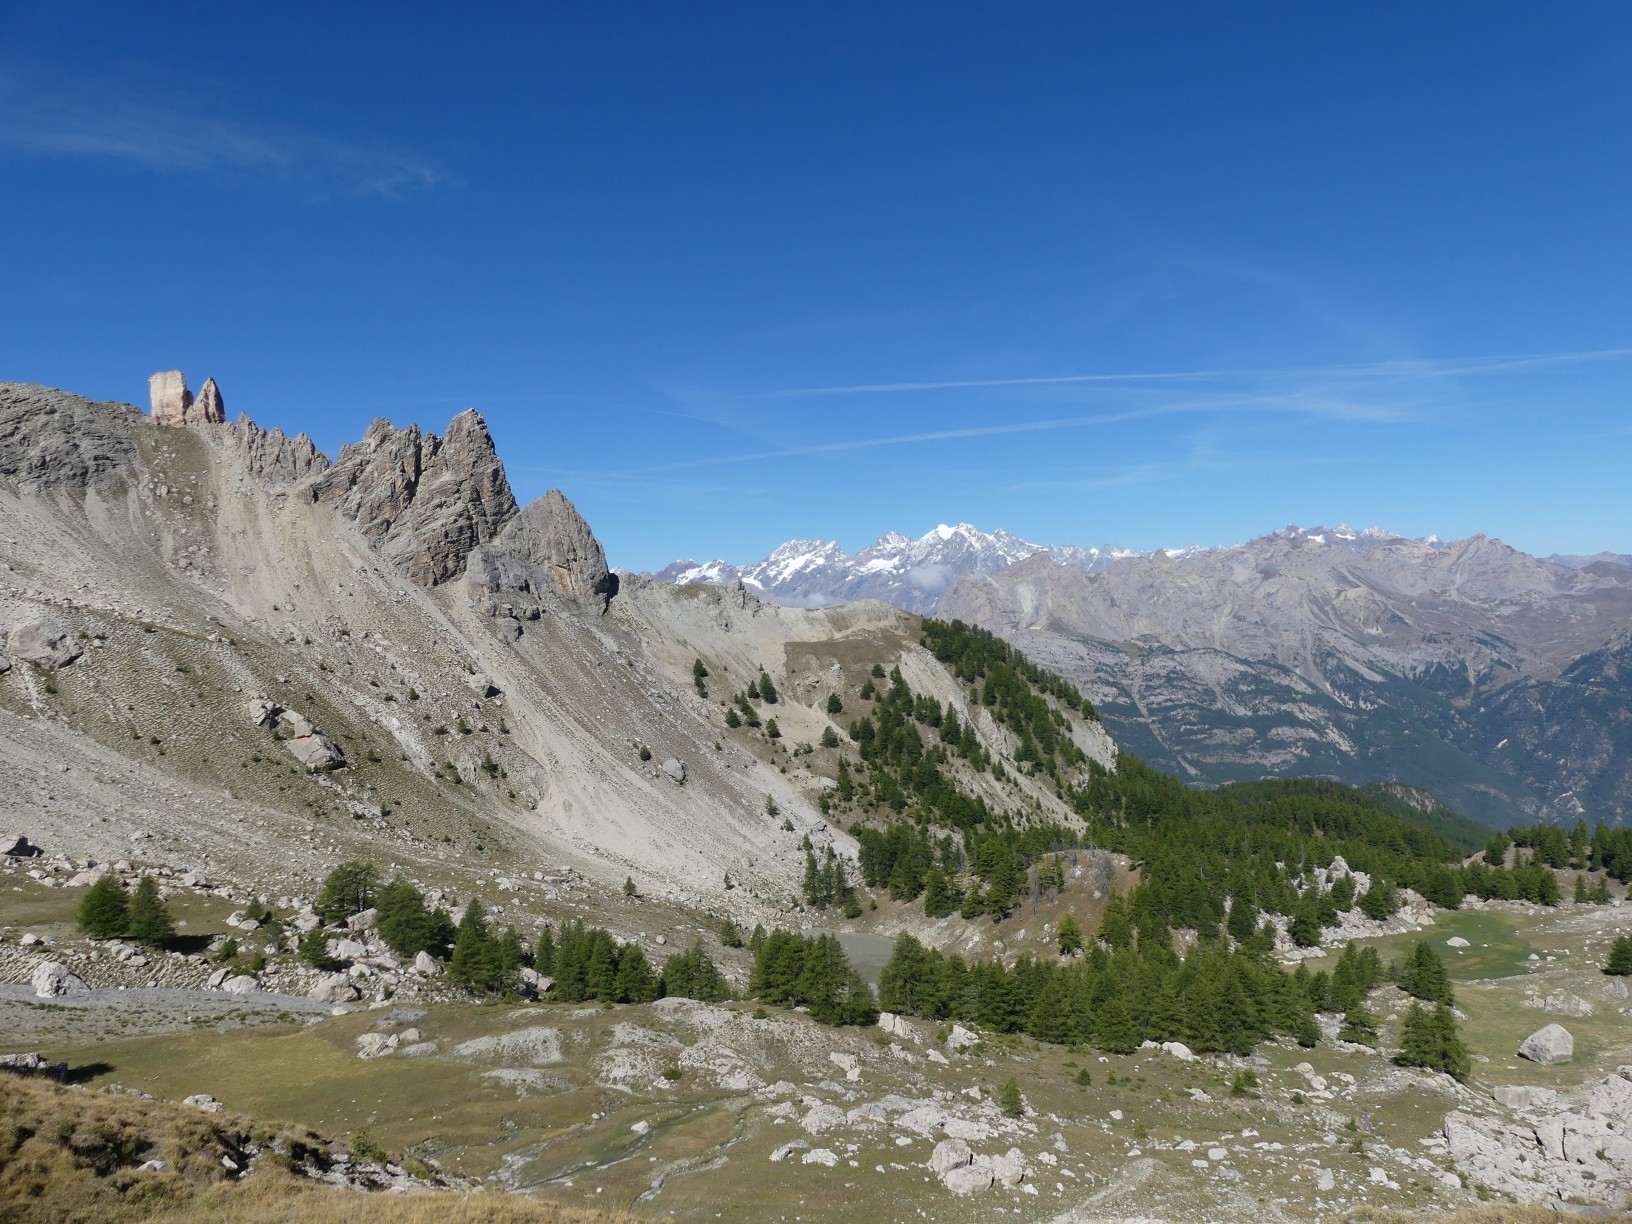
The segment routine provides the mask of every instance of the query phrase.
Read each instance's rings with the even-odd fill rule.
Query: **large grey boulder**
[[[359,992],[345,973],[336,973],[321,978],[308,993],[309,998],[318,1002],[331,1005],[354,1001],[359,997]]]
[[[1562,1026],[1553,1022],[1531,1034],[1521,1042],[1518,1051],[1520,1056],[1543,1065],[1550,1065],[1570,1061],[1573,1057],[1573,1036]]]
[[[46,961],[37,966],[31,978],[31,982],[35,995],[40,998],[52,998],[89,992],[89,986],[60,961]]]
[[[13,626],[7,638],[7,651],[15,659],[53,668],[64,667],[81,657],[83,649],[64,626],[50,618],[41,617],[31,619]]]
[[[686,769],[683,763],[674,758],[669,758],[663,761],[661,768],[675,783],[683,783],[686,779]]]
[[[929,1169],[938,1177],[943,1177],[953,1170],[970,1165],[973,1160],[973,1152],[967,1143],[960,1139],[947,1139],[938,1143],[933,1150],[928,1163]]]
[[[427,951],[422,950],[415,954],[412,966],[415,972],[428,977],[438,976],[443,972],[441,964]]]
[[[994,1180],[993,1171],[988,1166],[972,1164],[949,1170],[941,1179],[947,1189],[960,1196],[964,1196],[990,1188]]]
[[[328,771],[344,767],[346,761],[343,753],[337,745],[325,735],[316,733],[298,738],[286,742],[286,749],[307,769],[315,771]]]

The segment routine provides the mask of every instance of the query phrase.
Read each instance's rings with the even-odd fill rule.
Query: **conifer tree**
[[[617,970],[614,990],[616,1002],[641,1003],[649,1002],[659,997],[659,985],[642,950],[638,945],[631,943],[620,948],[617,958]]]
[[[154,948],[163,948],[173,939],[175,930],[173,921],[153,876],[144,876],[140,880],[128,906],[128,936],[136,942]]]
[[[373,906],[379,883],[379,871],[373,864],[360,860],[348,860],[335,867],[326,878],[312,907],[328,925],[334,925]]]
[[[1058,931],[1058,947],[1061,955],[1075,955],[1083,950],[1084,942],[1078,921],[1074,914],[1066,914],[1061,920]]]
[[[496,968],[491,936],[486,918],[485,909],[478,898],[472,897],[456,929],[454,945],[448,969],[448,980],[451,986],[483,994],[489,989]]]
[[[1426,941],[1418,941],[1399,971],[1397,980],[1400,988],[1417,999],[1438,1003],[1449,1003],[1453,1000],[1449,975],[1442,960]]]
[[[1355,1002],[1350,1004],[1344,1014],[1343,1024],[1338,1035],[1341,1040],[1364,1045],[1374,1045],[1377,1039],[1376,1018],[1361,1002]]]
[[[125,935],[129,921],[129,902],[119,880],[111,874],[105,874],[92,884],[81,901],[77,921],[78,929],[92,939],[114,939]]]
[[[1102,916],[1098,933],[1099,940],[1114,949],[1131,946],[1133,936],[1133,926],[1131,909],[1125,895],[1118,893],[1109,898]]]
[[[1138,1048],[1139,1036],[1125,1004],[1120,997],[1113,995],[1100,1006],[1095,1017],[1095,1041],[1098,1046],[1110,1053],[1129,1054]]]
[[[1603,969],[1604,974],[1615,976],[1632,976],[1632,935],[1624,935],[1617,938],[1613,943]]]

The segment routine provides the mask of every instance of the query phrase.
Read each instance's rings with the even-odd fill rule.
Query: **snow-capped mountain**
[[[1124,549],[1038,546],[1002,529],[988,534],[965,522],[954,526],[942,524],[917,539],[894,531],[886,534],[870,547],[850,556],[832,540],[793,540],[782,545],[761,561],[739,566],[718,560],[700,564],[691,560],[677,561],[654,576],[660,580],[677,584],[745,582],[758,593],[785,605],[815,607],[875,597],[919,613],[931,612],[956,578],[965,574],[992,574],[1040,552],[1086,573],[1100,572],[1116,558],[1139,555]]]

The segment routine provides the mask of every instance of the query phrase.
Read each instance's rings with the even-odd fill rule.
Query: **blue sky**
[[[487,415],[520,496],[564,488],[623,567],[651,569],[679,556],[753,559],[790,536],[825,536],[855,550],[883,532],[965,520],[1047,542],[1154,546],[1237,541],[1294,521],[1384,525],[1408,534],[1493,534],[1531,551],[1632,550],[1632,225],[1632,7],[1608,3],[1262,4],[488,5],[368,4],[43,4],[0,1],[0,228],[6,236],[7,291],[0,295],[0,376],[140,402],[155,368],[218,378],[231,411],[312,435],[331,454],[379,415],[437,430],[466,405]]]

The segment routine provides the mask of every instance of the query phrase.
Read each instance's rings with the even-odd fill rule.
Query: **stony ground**
[[[483,1006],[443,1001],[433,984],[403,979],[402,989],[329,1007],[291,993],[233,996],[196,982],[147,988],[140,967],[86,949],[66,921],[80,888],[48,888],[15,869],[0,885],[0,970],[13,981],[38,957],[61,957],[93,978],[93,994],[41,1001],[15,985],[0,994],[0,1053],[33,1048],[70,1063],[76,1079],[176,1099],[207,1092],[234,1110],[344,1136],[365,1128],[393,1153],[544,1198],[678,1219],[990,1219],[999,1214],[1032,1220],[1325,1220],[1385,1209],[1434,1214],[1489,1201],[1613,1201],[1629,1184],[1617,1148],[1632,1087],[1614,1068],[1632,1061],[1626,1002],[1595,966],[1614,931],[1632,928],[1632,906],[1536,911],[1505,905],[1442,915],[1430,935],[1451,963],[1477,1064],[1471,1084],[1391,1066],[1377,1051],[1327,1040],[1312,1050],[1267,1045],[1252,1060],[1185,1058],[1154,1049],[1119,1058],[990,1035],[965,1036],[913,1020],[865,1030],[828,1030],[797,1014],[671,999],[643,1007]],[[1551,1018],[1568,1025],[1578,1042],[1574,1061],[1546,1068],[1514,1057],[1519,1039]],[[1604,1158],[1575,1144],[1568,1160],[1546,1156],[1549,1118],[1601,1124]],[[226,932],[235,901],[178,887],[190,930]],[[1024,1116],[1004,1117],[995,1093],[1012,1076],[1024,1094]],[[1405,1002],[1391,986],[1372,997],[1373,1010],[1396,1023]],[[1418,935],[1399,933],[1378,941],[1391,956]],[[1535,1091],[1506,1105],[1492,1095],[1517,1084]]]

